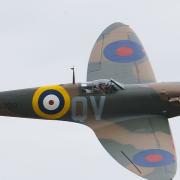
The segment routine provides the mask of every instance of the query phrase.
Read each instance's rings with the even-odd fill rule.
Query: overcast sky
[[[72,72],[68,69],[74,65],[76,68],[77,80],[83,83],[86,79],[87,65],[90,53],[96,39],[104,28],[114,22],[120,21],[131,26],[136,32],[143,43],[153,66],[158,81],[180,81],[180,47],[178,42],[180,42],[180,0],[152,0],[148,1],[142,0],[46,0],[0,0],[0,91],[7,90],[32,87],[50,84],[69,83],[72,78]],[[0,179],[5,180],[53,180],[63,179],[68,180],[74,179],[83,180],[115,179],[137,180],[141,178],[129,172],[118,164],[102,147],[91,130],[84,126],[64,122],[50,121],[43,121],[27,119],[11,118],[0,117]],[[170,122],[176,146],[179,165],[180,165],[180,118],[173,118]],[[179,166],[175,180],[180,178]]]

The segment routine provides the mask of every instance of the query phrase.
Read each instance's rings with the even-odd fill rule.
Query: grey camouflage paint
[[[113,79],[125,85],[117,83],[113,80],[108,81],[115,84],[109,85],[97,90],[93,83],[89,83],[85,89],[82,83],[70,84],[66,84],[11,91],[0,92],[0,116],[8,116],[41,119],[64,120],[84,124],[93,129],[103,146],[121,165],[140,176],[150,180],[169,180],[174,177],[176,170],[176,155],[168,119],[180,115],[180,83],[156,83],[154,75],[148,59],[143,49],[139,49],[142,45],[135,34],[128,26],[121,23],[115,23],[107,28],[100,36],[96,42],[91,55],[88,68],[87,80],[106,79]],[[116,43],[112,47],[107,45],[118,41],[119,45],[125,44],[114,52],[109,52]],[[153,152],[145,156],[138,156],[143,152]],[[110,53],[111,62],[106,58]],[[105,50],[108,46],[108,54],[104,54]],[[100,80],[100,84],[104,86],[104,80]],[[123,63],[114,61],[114,59],[123,61]],[[131,58],[135,53],[136,57]],[[161,153],[157,153],[153,154],[154,151]],[[130,49],[128,45],[132,46]]]

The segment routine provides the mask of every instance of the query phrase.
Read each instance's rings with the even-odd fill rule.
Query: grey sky
[[[93,44],[101,32],[107,26],[112,23],[118,21],[128,24],[134,29],[142,41],[152,63],[158,81],[180,81],[180,52],[179,48],[180,34],[180,0],[153,0],[149,1],[141,0],[108,0],[34,0],[29,1],[19,0],[0,1],[0,81],[1,82],[0,91],[5,90],[25,88],[49,84],[67,83],[72,80],[72,75],[69,69],[73,64],[76,68],[77,80],[81,82],[86,81],[86,73],[88,60]],[[102,147],[91,130],[87,127],[69,123],[50,121],[43,121],[24,119],[0,117],[0,179],[7,180],[41,180],[77,179],[82,180],[102,179],[104,180],[115,179],[137,180],[141,178],[129,172],[118,164]],[[174,137],[179,163],[180,155],[180,144],[179,140],[180,118],[169,119]],[[180,178],[179,165],[176,178],[176,180]]]

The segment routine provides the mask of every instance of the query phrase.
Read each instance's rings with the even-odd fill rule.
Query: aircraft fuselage
[[[131,116],[147,114],[162,115],[169,117],[173,117],[180,114],[180,83],[153,83],[149,84],[140,84],[124,85],[122,89],[120,88],[113,91],[107,91],[107,89],[97,91],[97,90],[88,89],[88,93],[82,84],[68,84],[53,86],[48,86],[37,88],[0,92],[0,115],[6,116],[46,119],[59,119],[76,122],[85,123],[92,119],[99,121],[102,120],[113,120],[120,117],[125,119],[126,115]]]

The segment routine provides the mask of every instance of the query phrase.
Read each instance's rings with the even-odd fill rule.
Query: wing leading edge
[[[112,78],[119,82],[129,84],[144,83],[155,82],[155,78],[150,63],[148,59],[141,43],[132,29],[128,26],[121,23],[114,23],[104,30],[97,40],[92,51],[89,61],[88,68],[87,77],[87,81],[99,79],[108,79]]]
[[[150,180],[171,180],[174,176],[176,172],[176,157],[175,150],[173,144],[173,140],[170,129],[168,119],[162,116],[149,116],[144,116],[134,117],[134,119],[123,121],[106,122],[106,121],[101,122],[93,121],[89,122],[88,126],[89,126],[93,129],[101,143],[104,147],[112,156],[117,161],[123,166],[140,176],[146,178]]]

